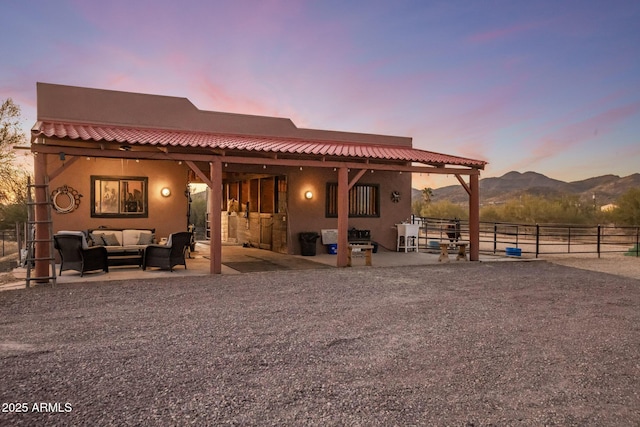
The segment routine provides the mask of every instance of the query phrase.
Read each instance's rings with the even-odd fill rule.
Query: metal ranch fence
[[[0,257],[4,257],[18,252],[19,248],[19,242],[20,236],[16,230],[0,230],[0,238],[1,242]]]
[[[640,226],[622,226],[599,225],[591,226],[559,224],[527,224],[488,222],[480,222],[480,253],[507,253],[507,248],[518,248],[522,254],[528,254],[537,257],[541,255],[580,254],[592,254],[619,253],[636,257],[640,256]],[[436,249],[439,242],[450,240],[449,234],[456,228],[455,220],[443,218],[414,217],[412,219],[414,224],[420,224],[419,249]],[[459,230],[462,240],[468,240],[469,225],[467,220],[459,220]]]

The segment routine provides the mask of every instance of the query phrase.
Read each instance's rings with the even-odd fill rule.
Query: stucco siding
[[[187,171],[184,165],[168,161],[140,161],[121,159],[111,159],[81,158],[66,168],[64,173],[49,182],[50,191],[65,185],[72,187],[82,195],[81,201],[77,209],[69,213],[62,214],[53,210],[52,215],[54,231],[65,230],[84,230],[103,226],[117,228],[155,228],[157,238],[166,237],[172,232],[185,231],[187,226],[187,198],[183,195],[187,182]],[[148,218],[91,218],[91,180],[91,176],[148,177]],[[49,174],[63,164],[61,160],[53,156],[48,156],[47,167]],[[171,196],[165,198],[159,193],[163,187],[171,188]]]

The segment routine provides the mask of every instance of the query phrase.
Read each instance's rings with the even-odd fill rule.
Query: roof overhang
[[[63,152],[68,155],[115,158],[198,161],[210,161],[217,158],[229,164],[256,164],[290,166],[339,167],[343,166],[376,170],[388,170],[435,173],[477,174],[488,162],[401,146],[304,139],[265,137],[120,126],[109,126],[87,123],[38,121],[32,129],[32,151],[53,154]]]

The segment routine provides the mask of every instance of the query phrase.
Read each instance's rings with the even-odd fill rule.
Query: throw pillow
[[[153,234],[151,233],[141,233],[139,237],[138,244],[139,245],[148,245],[153,243]]]
[[[103,234],[102,237],[106,246],[120,246],[120,243],[115,235],[116,234]]]
[[[89,233],[89,237],[88,240],[89,246],[104,246],[104,242],[101,235],[96,235],[92,233]]]

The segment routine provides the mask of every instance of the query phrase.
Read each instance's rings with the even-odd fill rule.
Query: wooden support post
[[[209,203],[208,210],[210,214],[210,274],[221,274],[222,270],[221,255],[222,257],[221,224],[222,194],[222,165],[220,159],[215,158],[210,164],[211,197],[209,199]]]
[[[479,235],[479,211],[480,207],[479,200],[479,173],[477,174],[471,174],[470,176],[469,191],[470,189],[469,198],[469,234],[470,240],[469,255],[471,261],[479,261],[479,244],[480,240]]]
[[[345,166],[338,169],[338,198],[337,202],[338,214],[338,232],[337,255],[337,267],[346,267],[348,264],[348,219],[349,209],[348,202],[349,200],[348,195],[349,191],[348,170]]]

